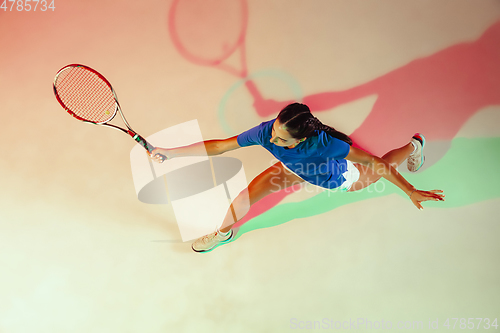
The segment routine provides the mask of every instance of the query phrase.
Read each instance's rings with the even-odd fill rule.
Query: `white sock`
[[[230,231],[226,232],[221,232],[223,231],[219,230],[219,234],[224,237],[228,235]]]

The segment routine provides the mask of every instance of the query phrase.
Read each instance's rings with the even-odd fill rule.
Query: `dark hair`
[[[285,128],[293,138],[298,139],[306,137],[317,136],[316,131],[323,131],[330,135],[347,143],[352,146],[352,141],[350,137],[343,133],[336,130],[332,127],[324,124],[311,114],[309,107],[306,105],[298,103],[292,103],[281,110],[277,118],[281,124],[285,126]]]

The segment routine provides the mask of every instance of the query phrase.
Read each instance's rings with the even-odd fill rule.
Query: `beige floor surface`
[[[129,153],[134,143],[118,132],[80,123],[66,114],[53,97],[51,83],[57,70],[68,63],[83,63],[102,71],[114,85],[127,119],[144,136],[196,118],[206,139],[228,137],[217,116],[221,100],[239,78],[218,69],[189,62],[176,51],[167,32],[167,14],[173,1],[94,1],[58,0],[54,11],[22,12],[0,10],[0,115],[2,124],[0,214],[0,333],[82,332],[285,332],[313,325],[332,328],[332,322],[358,323],[363,320],[393,325],[392,331],[407,331],[412,324],[419,332],[443,331],[446,318],[497,318],[499,314],[498,217],[499,198],[456,208],[416,210],[409,201],[394,195],[350,204],[324,214],[246,233],[239,239],[208,254],[195,254],[180,237],[171,206],[146,205],[137,200],[131,177]],[[285,94],[294,81],[304,94],[345,89],[368,81],[415,60],[461,42],[475,40],[500,17],[500,2],[491,0],[443,0],[439,1],[249,0],[246,51],[249,73],[278,72],[293,78],[288,81],[260,79],[265,95]],[[370,111],[374,96],[321,115],[351,133]],[[457,137],[498,136],[498,106],[491,106],[473,117]],[[253,113],[249,97],[241,91],[233,94],[228,104],[233,112],[232,124],[236,130],[249,128],[264,120]],[[267,166],[272,156],[257,147],[227,153],[243,161],[249,181]],[[310,196],[302,191],[286,198],[285,202],[304,200]],[[213,10],[224,11],[223,1],[212,1]],[[439,330],[429,329],[429,321],[439,320]],[[237,54],[227,61],[238,66]],[[362,325],[358,332],[374,331]]]

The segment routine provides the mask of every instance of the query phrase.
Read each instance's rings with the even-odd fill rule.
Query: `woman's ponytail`
[[[347,135],[342,132],[338,131],[334,128],[328,125],[324,124],[318,119],[316,117],[312,117],[315,119],[316,125],[317,130],[326,132],[327,133],[331,136],[340,140],[344,141],[350,145],[354,144],[353,143],[351,138]]]

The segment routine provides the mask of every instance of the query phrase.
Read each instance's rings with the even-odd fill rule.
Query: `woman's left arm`
[[[412,185],[394,168],[386,161],[378,157],[372,155],[358,148],[352,147],[351,146],[349,154],[344,158],[350,161],[364,165],[372,169],[377,174],[383,177],[401,189],[408,195],[415,206],[420,209],[423,209],[420,202],[432,200],[437,201],[444,201],[444,195],[440,194],[441,190],[425,191],[418,190]]]

